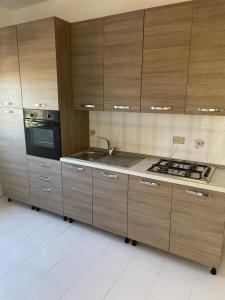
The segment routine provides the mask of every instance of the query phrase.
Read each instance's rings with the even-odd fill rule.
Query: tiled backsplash
[[[178,115],[171,115],[136,113],[110,112],[90,112],[90,128],[96,131],[95,135],[90,138],[90,144],[94,147],[106,147],[105,142],[98,139],[97,135],[107,137],[111,142],[112,146],[118,147],[120,150],[145,154],[184,159],[195,161],[212,163],[225,165],[225,117],[200,116]],[[181,136],[185,137],[185,144],[181,145],[173,146],[173,136]],[[201,138],[206,142],[203,147],[195,148],[195,140]]]

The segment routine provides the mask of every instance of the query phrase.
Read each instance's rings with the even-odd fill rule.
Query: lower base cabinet
[[[127,237],[127,201],[128,179],[128,175],[123,174],[104,170],[94,169],[93,172],[93,225],[119,235]]]
[[[172,184],[157,181],[134,176],[130,176],[129,179],[128,206],[128,237],[132,239],[157,248],[167,251],[169,250],[170,228],[171,205],[172,189]]]
[[[71,218],[84,223],[92,225],[93,221],[92,220],[92,169],[88,167],[81,166],[67,163],[63,163],[62,166],[63,191],[63,202],[64,216]]]
[[[174,185],[173,191],[172,208],[171,223],[170,246],[170,252],[172,253],[210,267],[217,267],[220,265],[221,259],[224,236],[225,208],[225,199],[224,194],[216,192],[209,191],[182,186]]]

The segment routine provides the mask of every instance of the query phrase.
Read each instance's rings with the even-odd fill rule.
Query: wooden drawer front
[[[90,168],[64,163],[62,168],[63,176],[63,201],[64,215],[74,219],[88,224],[92,224],[92,169]]]
[[[12,153],[16,155],[21,154],[25,155],[24,154],[26,153],[25,140],[24,128],[23,119],[23,113],[22,109],[4,108],[0,108],[0,152],[3,153]]]
[[[127,236],[127,198],[128,180],[128,176],[123,174],[118,173],[109,171],[95,169],[93,172],[93,225],[106,230],[123,236]]]
[[[18,57],[17,36],[17,31],[16,26],[12,26],[0,29],[0,67],[1,65],[0,72],[0,107],[22,107],[21,90],[20,82],[19,65]]]
[[[143,27],[144,11],[138,11],[134,12],[106,17],[104,21],[104,110],[119,111],[135,111],[140,112],[141,82],[142,55],[143,43]]]
[[[59,188],[52,185],[34,182],[30,180],[30,198],[32,205],[33,205],[51,212],[63,215],[62,198],[62,191],[61,187]]]
[[[31,171],[37,171],[44,172],[47,176],[48,174],[57,175],[61,175],[61,162],[56,160],[47,159],[38,157],[30,156],[28,156],[28,169]]]
[[[42,172],[36,171],[31,171],[33,170],[29,171],[29,180],[31,181],[38,182],[42,184],[52,185],[60,188],[61,186],[62,188],[62,179],[61,175],[57,175],[47,174],[43,171]]]
[[[2,191],[4,195],[8,197],[25,203],[30,204],[29,193],[29,186],[28,179],[23,177],[11,175],[12,174],[5,174],[7,175],[1,174],[1,179]]]
[[[171,211],[172,184],[157,181],[134,176],[130,176],[129,179],[128,206],[128,236],[130,238],[158,248],[167,251],[169,250],[170,215]]]
[[[174,185],[172,203],[171,227],[170,244],[170,252],[175,254],[203,264],[212,267],[217,267],[220,263],[224,232],[225,210],[225,198],[224,194],[199,189],[195,189],[184,186],[178,186]],[[197,195],[191,194],[197,192]]]
[[[143,57],[142,91],[141,108],[141,112],[176,113],[184,113],[186,96],[188,69],[189,56],[191,36],[192,14],[192,2],[177,4],[148,9],[145,13],[144,42]]]
[[[88,110],[103,110],[103,39],[103,19],[97,19],[72,24],[71,29],[72,55],[73,86],[73,101],[75,109]]]

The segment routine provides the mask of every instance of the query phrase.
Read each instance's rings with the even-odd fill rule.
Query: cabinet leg
[[[63,218],[64,221],[67,221],[68,219],[65,215]]]
[[[8,198],[8,202],[12,202],[12,199],[10,198]]]
[[[36,210],[37,212],[41,210],[40,209],[39,207],[36,207]]]
[[[126,237],[124,240],[124,241],[127,245],[130,241],[130,239]]]
[[[34,210],[35,210],[35,206],[31,206],[31,209]]]
[[[73,223],[73,219],[71,217],[69,220],[69,223]]]
[[[216,275],[217,273],[217,269],[213,267],[212,267],[211,271],[210,271],[212,275]]]
[[[133,240],[132,242],[132,246],[137,246],[137,241]]]

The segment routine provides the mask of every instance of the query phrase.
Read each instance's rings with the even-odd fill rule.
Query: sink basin
[[[71,157],[79,159],[81,160],[92,161],[104,164],[115,166],[123,167],[127,168],[131,167],[139,162],[143,159],[145,158],[145,156],[131,153],[118,151],[113,154],[114,155],[109,155],[106,151],[102,150],[88,150],[73,156]]]

